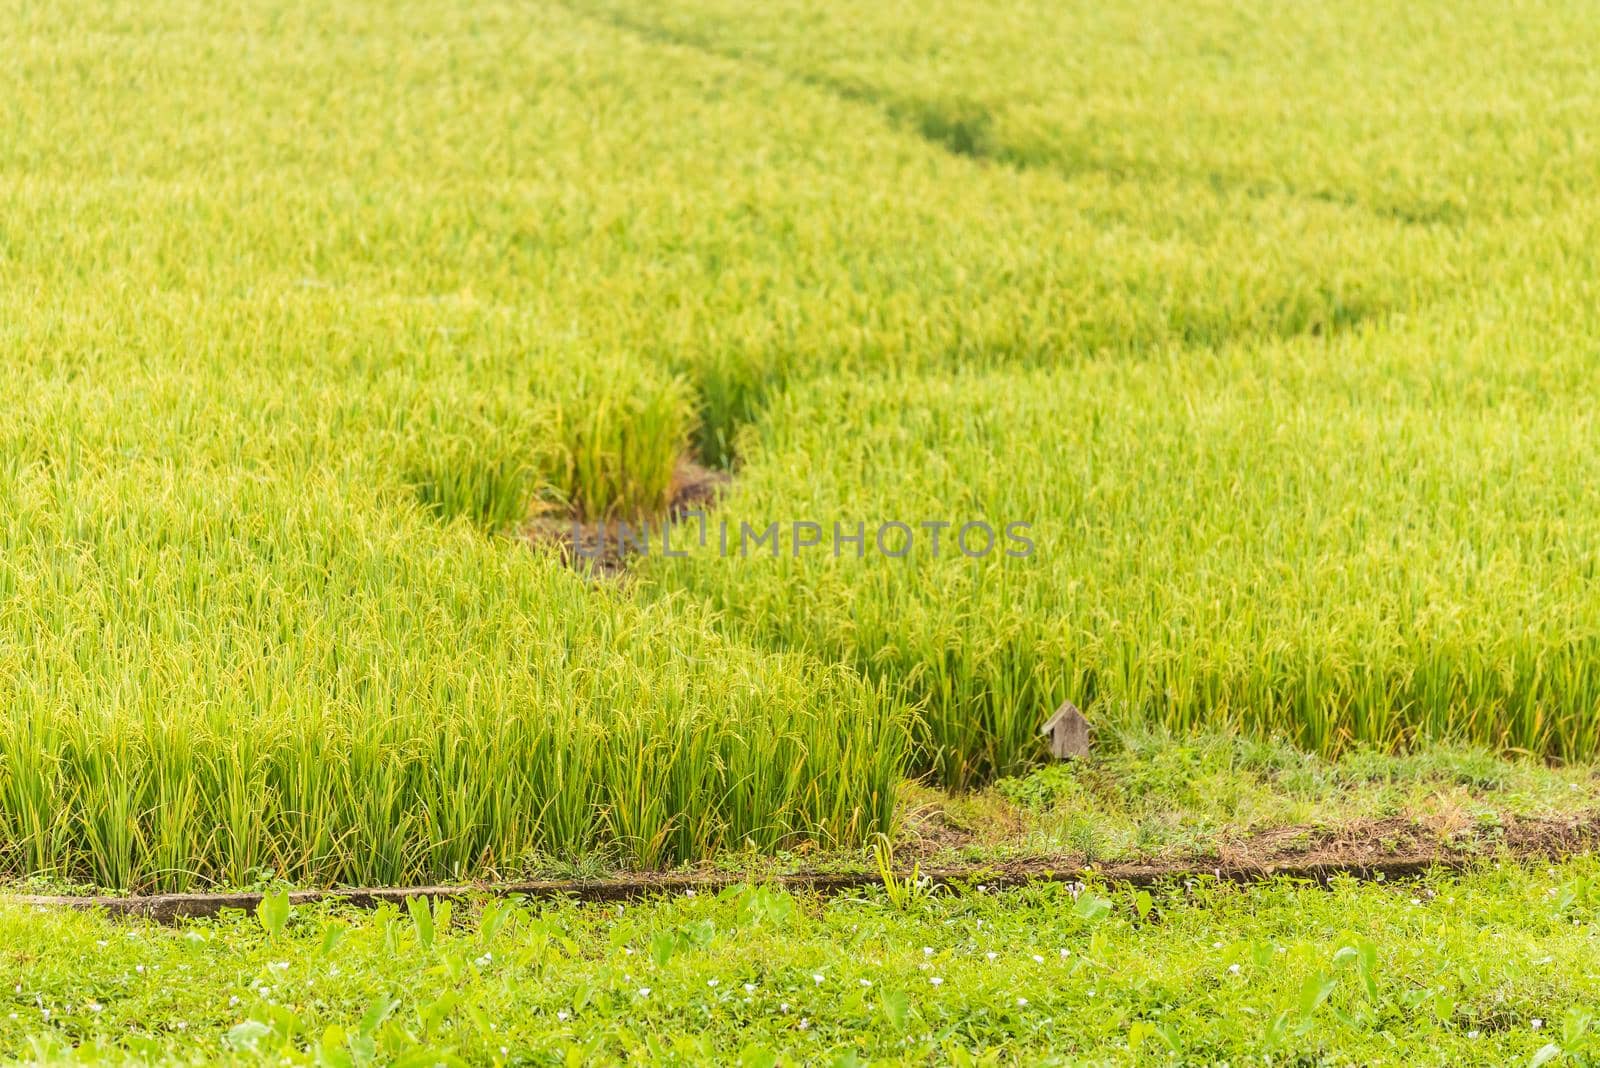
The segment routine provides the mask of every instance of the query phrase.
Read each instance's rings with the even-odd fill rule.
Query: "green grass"
[[[1380,1064],[1522,1064],[1559,1054],[1567,1064],[1591,1064],[1600,1049],[1594,1026],[1600,995],[1592,967],[1600,869],[1586,860],[1547,869],[1489,865],[1465,877],[1394,885],[1337,883],[1331,891],[1279,882],[1242,890],[1199,881],[1151,895],[1058,885],[1005,894],[916,897],[899,910],[879,892],[822,902],[751,887],[707,897],[623,906],[464,904],[350,915],[307,907],[166,928],[0,905],[0,961],[17,980],[0,993],[0,1055],[60,1063],[176,1060],[242,1063],[579,1063],[910,1064],[1321,1062]]]
[[[1135,862],[1205,867],[1209,856],[1247,863],[1289,859],[1307,847],[1332,843],[1345,852],[1366,849],[1373,858],[1418,848],[1456,857],[1496,855],[1510,839],[1522,843],[1573,822],[1586,826],[1600,815],[1600,779],[1593,764],[1548,765],[1533,758],[1509,759],[1487,749],[1429,745],[1401,755],[1364,747],[1327,760],[1284,742],[1223,735],[1176,736],[1154,729],[1100,737],[1091,759],[1046,765],[960,795],[910,781],[886,792],[895,813],[884,817],[890,857],[899,868],[969,869],[1018,862],[1076,868],[1089,864]],[[734,840],[725,827],[709,828],[714,837],[683,854],[660,848],[648,862],[685,871],[753,879],[789,873],[877,873],[878,838],[863,846],[860,835],[787,833]],[[554,832],[535,827],[525,837],[547,839],[518,857],[484,855],[477,864],[437,864],[434,852],[418,853],[410,880],[462,880],[474,873],[505,879],[599,879],[629,876],[641,864],[640,842],[612,843],[613,826],[601,821],[591,836],[559,848],[547,841]],[[325,857],[322,871],[283,863],[241,863],[186,884],[195,889],[242,890],[323,885],[339,856]],[[33,894],[90,894],[118,890],[87,862],[9,879],[0,889]],[[356,867],[346,881],[367,883],[397,878],[379,867]],[[395,812],[399,837],[428,833],[409,813]],[[279,824],[248,840],[257,848],[283,840]],[[515,838],[513,830],[490,825],[483,836]],[[168,879],[138,889],[185,885]],[[582,829],[581,810],[567,829]],[[151,827],[180,826],[173,819]]]
[[[652,866],[708,861],[727,851],[849,850],[894,825],[906,773],[957,789],[1028,771],[1043,714],[1070,695],[1106,726],[1280,736],[1322,754],[1443,739],[1584,760],[1599,741],[1593,468],[1595,303],[1592,22],[1576,7],[1531,7],[1514,27],[1489,7],[1286,11],[1171,5],[1145,21],[1088,7],[946,2],[929,10],[774,7],[739,19],[717,4],[341,3],[330,4],[0,3],[0,351],[10,393],[0,424],[0,873],[147,890],[262,881],[385,882],[508,875],[550,864]],[[1041,551],[1026,562],[690,560],[612,588],[580,580],[518,536],[530,516],[659,516],[686,453],[736,469],[735,519],[1032,521]]]
[[[823,902],[760,890],[622,908],[526,903],[346,915],[310,908],[166,929],[0,905],[0,1060],[320,1063],[1542,1063],[1600,1062],[1593,938],[1600,872],[1588,859],[1537,870],[1494,858],[1496,826],[1594,809],[1600,728],[1599,258],[1598,19],[1574,2],[1297,5],[939,0],[935,3],[342,0],[322,4],[0,0],[0,807],[0,884],[135,890],[457,881],[668,868],[861,868],[886,834],[902,859],[957,863],[1166,857],[1247,848],[1252,833],[1404,821],[1484,860],[1471,874],[1406,886],[1174,886],[1151,897],[1058,887],[946,897],[903,886]],[[686,459],[731,469],[731,523],[1029,522],[1030,558],[757,556],[645,561],[624,581],[585,579],[527,536],[530,519],[658,519]],[[1094,759],[1041,769],[1038,723],[1066,697],[1095,721]]]
[[[137,890],[249,882],[263,869],[300,882],[401,883],[512,872],[539,855],[609,851],[627,863],[651,865],[697,858],[723,847],[773,847],[805,837],[847,844],[888,826],[901,769],[903,727],[883,697],[840,670],[749,649],[716,637],[692,604],[640,606],[514,544],[487,541],[465,522],[442,526],[422,512],[324,478],[288,486],[239,474],[196,482],[156,463],[83,464],[73,471],[30,466],[11,479],[0,536],[11,548],[0,568],[0,705],[0,867]]]
[[[1177,737],[1155,729],[1122,736],[1091,760],[1049,765],[955,798],[924,789],[908,797],[904,848],[915,848],[923,826],[958,831],[954,840],[923,861],[924,867],[1068,855],[1094,862],[1191,858],[1223,852],[1257,859],[1296,840],[1279,836],[1292,830],[1304,845],[1326,838],[1384,853],[1392,844],[1377,839],[1394,833],[1446,852],[1494,852],[1510,822],[1588,815],[1600,808],[1600,785],[1590,764],[1552,768],[1533,760],[1507,760],[1488,750],[1429,746],[1401,756],[1361,748],[1329,761],[1284,743],[1202,735]],[[942,840],[929,835],[923,849]]]
[[[1018,168],[1041,168],[1072,181],[1099,174],[1133,184],[1184,178],[1202,186],[1342,204],[1415,226],[1446,226],[1578,203],[1595,192],[1599,144],[1577,130],[1578,115],[1595,100],[1600,80],[1588,58],[1600,36],[1588,7],[1563,0],[1518,4],[1513,13],[1492,4],[1398,6],[1377,0],[1324,9],[1217,2],[1175,3],[1119,11],[1079,0],[948,0],[933,9],[893,2],[862,11],[843,5],[781,0],[752,11],[735,0],[574,0],[574,9],[596,12],[644,36],[744,62],[877,109],[893,123],[956,154]]]
[[[231,16],[173,3],[151,11],[84,5],[49,23],[18,16],[6,91],[18,104],[5,158],[9,292],[27,313],[8,324],[30,348],[48,326],[79,351],[95,339],[124,348],[144,335],[168,361],[173,341],[146,325],[153,313],[178,317],[215,357],[241,363],[243,346],[270,365],[310,363],[343,384],[342,354],[353,347],[372,373],[411,381],[430,363],[448,386],[497,396],[597,362],[607,386],[627,394],[632,379],[611,360],[685,374],[699,394],[704,449],[720,455],[767,394],[820,368],[1076,361],[1083,353],[1337,329],[1410,308],[1458,244],[1452,234],[1415,233],[1340,205],[1215,189],[1176,176],[1143,184],[995,172],[903,132],[872,107],[743,63],[644,40],[631,31],[547,5],[343,4],[314,15],[275,16],[269,4]],[[135,102],[95,62],[120,46],[128,69],[168,72]],[[80,43],[99,10],[111,32]]]
[[[1158,723],[1175,733],[1223,727],[1283,736],[1325,754],[1354,742],[1394,747],[1432,736],[1583,759],[1600,743],[1600,600],[1596,486],[1592,349],[1578,317],[1523,289],[1474,313],[1425,316],[1405,329],[1045,371],[898,379],[835,378],[790,391],[763,422],[723,513],[731,528],[820,519],[826,532],[822,549],[723,558],[713,545],[688,561],[656,561],[661,585],[705,591],[753,639],[844,660],[899,687],[924,710],[921,764],[955,787],[1013,771],[1040,754],[1037,726],[1068,697],[1108,726]],[[949,521],[940,555],[922,529],[909,556],[833,554],[832,524]],[[1032,523],[1033,556],[966,558],[952,541],[959,526],[973,520]],[[1472,347],[1439,361],[1466,334]]]

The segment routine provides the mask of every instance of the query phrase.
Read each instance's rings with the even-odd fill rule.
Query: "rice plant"
[[[1176,732],[1226,728],[1291,739],[1325,753],[1357,741],[1395,748],[1420,737],[1453,738],[1559,756],[1589,757],[1600,743],[1600,528],[1600,475],[1590,443],[1596,430],[1593,351],[1564,297],[1542,302],[1532,287],[1507,293],[1471,330],[1475,349],[1443,367],[1435,356],[1460,335],[1460,313],[1440,313],[1404,331],[1129,363],[1115,360],[1064,371],[921,377],[912,395],[901,380],[834,379],[791,392],[770,414],[724,511],[728,524],[782,522],[786,539],[775,554],[722,554],[715,541],[686,560],[653,560],[661,585],[703,591],[752,640],[842,660],[892,685],[921,710],[920,765],[955,787],[1012,771],[1042,754],[1037,728],[1063,699],[1075,700],[1105,727],[1156,722]],[[794,520],[912,526],[917,537],[904,557],[874,544],[798,548],[787,527]],[[1031,523],[1032,556],[965,555],[952,539],[970,521]],[[936,556],[926,522],[950,524]]]
[[[757,653],[714,637],[691,605],[634,606],[513,543],[487,542],[471,527],[440,527],[418,509],[386,516],[373,499],[327,483],[265,488],[247,479],[195,486],[175,472],[150,468],[99,472],[70,482],[34,468],[6,484],[8,554],[1,566],[0,869],[12,875],[41,872],[134,890],[245,883],[263,869],[300,881],[387,884],[513,872],[535,858],[609,851],[630,864],[654,866],[702,857],[722,847],[772,849],[806,840],[852,844],[889,825],[905,747],[898,709],[844,671]]]

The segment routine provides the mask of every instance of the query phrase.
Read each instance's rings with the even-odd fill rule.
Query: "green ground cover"
[[[1591,818],[1600,808],[1600,783],[1591,764],[1550,768],[1537,761],[1505,759],[1488,750],[1428,746],[1401,756],[1360,748],[1332,761],[1305,753],[1292,745],[1204,735],[1179,737],[1146,729],[1117,738],[1117,746],[1086,761],[1049,766],[955,797],[923,786],[908,791],[902,804],[907,816],[897,843],[901,858],[921,857],[924,867],[975,865],[1054,858],[1083,862],[1168,861],[1183,864],[1207,856],[1263,861],[1332,841],[1352,852],[1366,846],[1380,857],[1399,848],[1432,847],[1440,854],[1497,854],[1505,845],[1505,832],[1517,823]]]
[[[1426,1064],[1589,1063],[1597,1053],[1594,952],[1600,870],[1581,860],[1549,869],[1503,865],[1462,877],[1392,885],[1339,883],[1331,891],[1283,883],[1228,889],[1202,880],[1151,895],[1058,885],[1016,893],[933,896],[896,909],[880,892],[822,902],[759,888],[637,906],[459,904],[447,914],[420,906],[355,915],[301,908],[167,928],[0,905],[0,961],[18,981],[0,993],[0,1049],[10,1056],[65,1063],[211,1059],[237,1063],[727,1063],[748,1064],[1311,1062]]]

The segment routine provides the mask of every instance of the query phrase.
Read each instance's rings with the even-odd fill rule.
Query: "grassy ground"
[[[1291,746],[1212,736],[1177,738],[1157,731],[1123,737],[1119,748],[1087,762],[1058,765],[1000,781],[990,789],[953,797],[924,787],[906,798],[907,823],[898,848],[929,866],[1072,857],[1085,862],[1182,859],[1215,854],[1243,860],[1307,846],[1317,840],[1363,840],[1369,828],[1388,827],[1385,833],[1453,849],[1494,852],[1506,823],[1586,816],[1600,808],[1600,781],[1592,766],[1547,767],[1532,761],[1507,761],[1488,751],[1431,747],[1400,757],[1363,749],[1333,761],[1307,755]],[[1369,845],[1378,857],[1396,845],[1374,836]]]
[[[1459,879],[1397,884],[1339,884],[1328,890],[1275,883],[1241,891],[1199,881],[1153,895],[1053,886],[1017,893],[919,897],[898,908],[879,893],[822,902],[757,888],[641,906],[467,905],[447,914],[422,907],[357,915],[298,908],[166,929],[0,905],[0,959],[17,981],[0,994],[0,1052],[61,1062],[212,1058],[242,1063],[708,1063],[1136,1063],[1264,1061],[1418,1064],[1588,1063],[1600,1050],[1594,1025],[1600,994],[1593,968],[1600,868],[1581,860],[1548,869],[1496,865]]]

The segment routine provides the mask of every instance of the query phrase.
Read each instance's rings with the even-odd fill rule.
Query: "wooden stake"
[[[1078,708],[1069,700],[1063,703],[1041,729],[1040,733],[1051,737],[1051,753],[1057,759],[1088,758],[1090,750],[1087,720]]]

